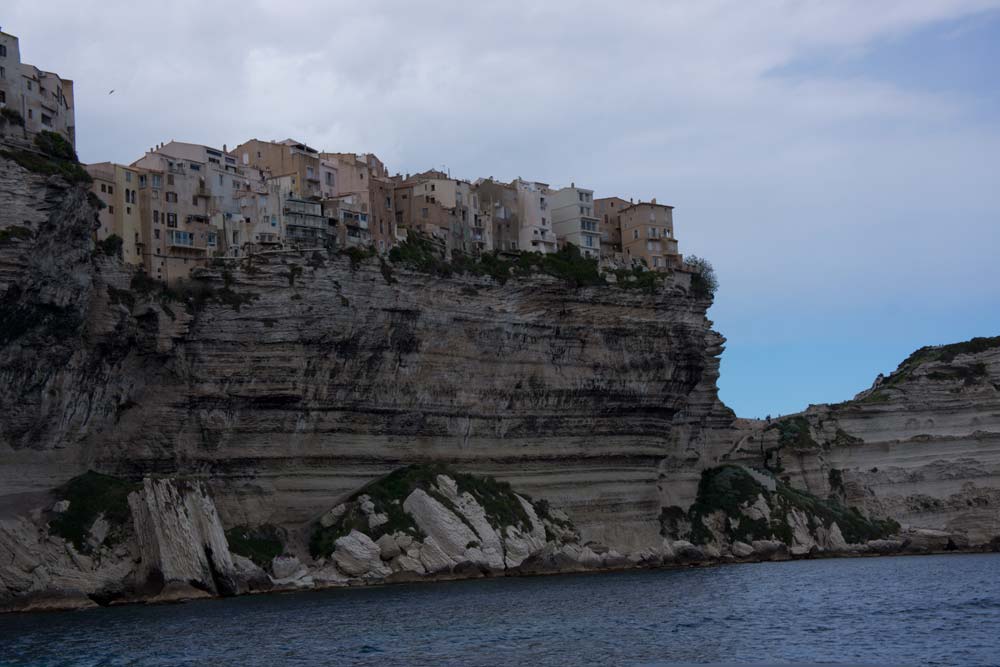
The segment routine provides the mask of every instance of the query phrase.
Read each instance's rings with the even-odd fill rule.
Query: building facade
[[[593,190],[577,188],[574,183],[569,187],[551,191],[548,198],[552,227],[559,244],[571,244],[579,248],[582,254],[588,258],[599,259],[601,247],[599,220],[595,214],[594,207]]]
[[[519,178],[511,183],[517,195],[518,243],[517,250],[545,254],[556,252],[558,248],[556,236],[552,228],[550,208],[548,199],[550,192],[548,185],[544,183],[525,181]]]
[[[45,131],[55,132],[63,136],[75,147],[75,126],[73,81],[61,78],[58,74],[40,69],[32,65],[20,61],[19,38],[0,31],[0,107],[16,110],[24,120],[24,129],[29,136]]]
[[[682,267],[682,257],[678,252],[678,246],[673,229],[673,206],[658,204],[654,198],[651,202],[633,204],[620,211],[622,241],[625,261],[635,264],[641,264],[653,270],[666,270]]]
[[[601,258],[619,258],[622,254],[622,242],[620,212],[632,204],[628,201],[620,197],[594,198],[594,211],[599,221],[601,233]]]
[[[95,233],[96,239],[101,242],[114,234],[122,239],[122,259],[129,264],[142,265],[141,214],[138,192],[140,174],[137,170],[109,162],[86,165],[87,172],[94,179],[90,189],[106,206],[99,213],[99,226]]]

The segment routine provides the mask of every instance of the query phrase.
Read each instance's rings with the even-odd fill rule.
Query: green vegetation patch
[[[268,568],[275,557],[281,556],[284,552],[284,539],[281,529],[271,524],[265,524],[257,526],[240,525],[227,530],[225,534],[231,552],[248,558],[261,568]]]
[[[349,258],[352,271],[357,270],[363,261],[369,258],[374,257],[377,253],[374,247],[371,246],[366,248],[353,247],[349,247],[340,251],[340,254]]]
[[[81,183],[88,184],[92,182],[92,178],[79,162],[71,144],[58,133],[44,131],[35,136],[35,144],[41,154],[24,150],[0,150],[0,155],[15,162],[29,171],[47,176],[56,175],[61,176],[71,184]]]
[[[694,270],[691,279],[691,291],[693,295],[699,298],[713,298],[718,288],[718,281],[712,264],[706,259],[692,255],[688,257],[685,263]]]
[[[15,240],[29,240],[33,238],[34,234],[30,228],[16,225],[0,229],[0,246]]]
[[[72,542],[80,552],[88,551],[87,536],[93,524],[101,514],[112,527],[105,542],[112,544],[120,540],[131,520],[131,514],[127,499],[131,492],[139,490],[140,485],[116,477],[88,471],[54,490],[53,494],[56,499],[69,501],[69,508],[64,512],[55,516],[49,523],[50,532]]]
[[[458,473],[441,464],[417,464],[398,469],[383,477],[370,483],[351,496],[348,501],[349,509],[339,521],[330,527],[324,527],[317,523],[310,538],[310,552],[314,558],[325,557],[333,551],[336,540],[356,530],[376,540],[385,534],[407,533],[418,539],[423,539],[424,535],[413,519],[403,508],[403,502],[415,489],[421,489],[451,510],[474,530],[448,498],[435,489],[438,475],[445,475],[455,480],[459,494],[469,492],[484,509],[487,520],[496,528],[512,525],[528,531],[531,527],[530,518],[509,484],[489,477]],[[388,516],[388,522],[374,528],[369,528],[368,517],[360,509],[358,499],[367,494],[374,506],[374,512]]]
[[[684,517],[680,508],[667,508],[661,515],[661,530],[665,535],[676,534],[676,529],[686,521],[690,523],[690,534],[686,537],[696,544],[711,542],[713,537],[706,524],[706,518],[721,510],[725,515],[722,530],[729,540],[748,542],[755,540],[772,539],[791,544],[793,539],[792,530],[788,522],[788,515],[794,510],[799,510],[807,516],[809,528],[814,533],[820,525],[828,529],[836,522],[848,543],[860,543],[893,535],[900,530],[899,524],[891,519],[870,519],[861,514],[856,508],[845,506],[837,498],[822,499],[777,480],[774,492],[761,485],[746,469],[733,465],[724,465],[703,471],[696,500]],[[743,508],[754,503],[762,495],[770,508],[770,519],[750,519],[743,514]],[[831,488],[842,487],[843,481],[840,471],[830,471]]]
[[[58,340],[64,340],[78,334],[83,325],[83,320],[74,308],[48,304],[20,303],[16,301],[4,299],[0,304],[0,348],[31,333],[35,333]]]
[[[958,355],[977,354],[1000,347],[1000,336],[993,337],[979,337],[963,342],[939,346],[926,346],[917,350],[899,364],[896,370],[883,380],[883,386],[892,387],[906,380],[921,365],[934,362],[951,363]],[[965,370],[953,369],[944,369],[927,374],[933,380],[960,379],[973,382],[987,373],[984,364],[974,364]]]
[[[631,270],[625,269],[618,269],[613,272],[617,280],[615,285],[624,289],[636,289],[644,291],[651,294],[658,290],[669,275],[664,272],[652,271],[639,266],[634,266]]]
[[[22,115],[16,110],[10,107],[5,107],[0,110],[0,114],[5,120],[11,124],[24,127],[25,121]]]
[[[131,291],[164,304],[164,310],[167,310],[165,304],[172,302],[184,304],[191,313],[199,312],[209,305],[214,304],[228,306],[239,312],[242,306],[252,303],[259,298],[259,294],[246,292],[237,292],[230,286],[232,282],[231,275],[223,274],[224,286],[220,288],[208,282],[197,280],[183,280],[172,286],[168,286],[150,277],[143,271],[138,271],[133,276],[130,283]]]
[[[801,415],[780,420],[769,426],[765,430],[778,430],[779,444],[783,447],[788,447],[794,449],[801,449],[816,448],[820,446],[812,436],[809,421]]]
[[[526,277],[535,274],[549,275],[560,279],[573,287],[605,285],[606,281],[600,274],[597,261],[584,257],[576,246],[569,244],[555,253],[546,254],[534,253],[521,253],[507,258],[493,251],[476,257],[455,251],[450,262],[445,258],[441,246],[426,235],[411,231],[405,241],[390,251],[389,260],[394,263],[400,263],[413,270],[445,277],[457,274],[490,277],[502,285],[512,276]]]
[[[123,255],[123,239],[116,234],[112,234],[103,240],[96,243],[96,247],[99,252],[107,256],[121,259]]]

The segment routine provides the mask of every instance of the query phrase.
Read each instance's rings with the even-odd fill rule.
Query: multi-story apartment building
[[[520,234],[518,211],[518,197],[516,187],[489,178],[477,180],[474,185],[477,196],[480,215],[479,221],[485,223],[492,234],[490,248],[503,252],[518,251]]]
[[[227,255],[234,257],[280,248],[284,239],[281,211],[281,179],[268,179],[265,171],[249,169],[244,171],[247,178],[244,189],[240,192],[238,201],[243,225],[243,229],[231,231],[227,240],[228,248]]]
[[[622,244],[620,212],[632,204],[628,201],[619,197],[594,198],[594,212],[600,222],[601,238],[601,257],[615,258],[622,255]]]
[[[122,256],[124,261],[131,264],[142,265],[141,246],[141,214],[138,194],[139,172],[131,168],[109,162],[86,165],[86,170],[92,177],[91,191],[106,205],[99,213],[99,226],[95,233],[98,241],[103,241],[113,234],[122,239]]]
[[[244,233],[239,227],[243,219],[239,197],[247,181],[237,167],[235,157],[225,151],[201,145],[173,141],[155,147],[131,166],[139,173],[139,196],[143,263],[149,276],[169,282],[184,278],[195,268],[206,265],[210,257],[223,253],[234,231]]]
[[[452,204],[450,208],[441,201],[437,185],[451,180],[444,172],[430,170],[410,176],[396,178],[394,191],[394,214],[397,227],[406,230],[415,230],[437,241],[443,249],[449,251],[457,246],[451,230],[455,224],[454,204],[455,198],[454,190],[449,198]]]
[[[24,119],[26,132],[30,135],[45,131],[51,131],[59,133],[75,146],[75,130],[73,82],[58,75],[20,61],[19,38],[0,31],[0,106],[16,110]]]
[[[325,187],[328,194],[334,194],[337,175],[335,165],[329,164],[324,168],[318,151],[301,142],[290,139],[278,142],[274,141],[269,142],[253,139],[236,146],[233,152],[234,156],[243,168],[253,168],[269,172],[272,177],[290,176],[293,187],[293,195],[299,199],[319,198],[323,196]],[[329,184],[324,187],[324,180],[329,180]]]
[[[673,207],[667,205],[659,204],[654,199],[647,203],[641,202],[629,206],[619,211],[623,248],[626,261],[641,263],[654,270],[663,270],[682,267],[682,257],[678,252],[678,245],[673,233]]]
[[[364,248],[372,245],[372,237],[370,229],[368,213],[363,208],[363,203],[355,193],[323,200],[323,214],[336,231],[337,245],[341,247],[353,247]]]
[[[336,196],[354,195],[354,205],[361,205],[363,213],[367,214],[371,242],[381,252],[387,252],[396,241],[396,217],[394,211],[394,195],[395,183],[389,176],[386,167],[374,154],[334,153],[322,153],[321,157],[336,166],[337,173]]]
[[[511,183],[517,194],[518,240],[518,250],[546,254],[557,251],[557,240],[552,228],[549,200],[550,190],[546,183],[524,181],[519,178]]]
[[[569,187],[550,191],[548,199],[553,232],[560,244],[571,244],[579,248],[584,256],[595,259],[600,258],[600,238],[599,221],[594,212],[593,190],[577,188],[574,183]]]

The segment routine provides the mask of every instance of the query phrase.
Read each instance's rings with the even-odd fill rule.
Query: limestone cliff
[[[839,549],[842,537],[888,537],[890,522],[981,545],[998,535],[998,358],[996,345],[923,350],[870,392],[839,406],[819,406],[772,423],[738,419],[717,399],[716,382],[724,341],[705,316],[710,303],[678,276],[648,290],[628,285],[573,286],[556,275],[436,275],[365,254],[316,251],[265,254],[201,271],[187,284],[164,290],[98,250],[89,239],[95,213],[83,191],[0,158],[0,506],[0,541],[19,565],[0,581],[0,591],[43,596],[46,590],[84,590],[102,600],[102,585],[126,574],[136,592],[153,582],[159,596],[173,582],[211,595],[419,571],[447,574],[663,563],[716,555],[770,555],[780,546]],[[86,516],[67,537],[51,536],[64,486],[92,469],[134,486],[121,542],[104,555],[107,517],[121,516],[121,486],[107,491],[117,510]],[[415,486],[392,508],[379,507],[363,487],[412,464],[450,466],[456,473]],[[458,487],[461,473],[508,484],[519,499],[514,524],[485,521],[486,501]],[[706,502],[705,474],[731,464],[744,491],[744,472],[761,488],[720,514]],[[394,512],[420,531],[380,533],[370,523]],[[754,534],[733,525],[766,512],[783,520]],[[568,542],[532,503],[541,502],[573,528]],[[66,574],[50,586],[29,567],[33,558]],[[333,531],[321,551],[310,550],[318,526]],[[72,582],[88,557],[86,586]],[[92,537],[98,556],[80,552]]]

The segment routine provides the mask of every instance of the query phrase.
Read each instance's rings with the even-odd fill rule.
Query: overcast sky
[[[1000,332],[1000,0],[919,0],[616,2],[270,2],[174,1],[163,3],[5,0],[0,15],[2,30],[20,36],[22,59],[75,80],[78,147],[82,161],[133,161],[156,142],[174,139],[231,147],[247,139],[297,139],[326,150],[376,152],[394,173],[446,166],[455,177],[523,178],[594,188],[596,196],[652,197],[675,206],[675,226],[682,250],[713,261],[722,286],[710,316],[730,342],[723,357],[722,398],[744,417],[784,413],[850,397],[918,347]]]

